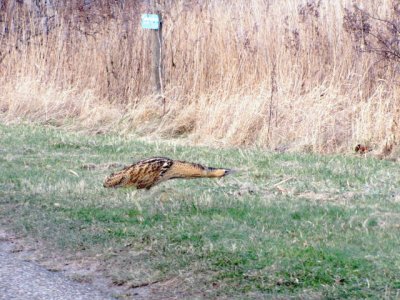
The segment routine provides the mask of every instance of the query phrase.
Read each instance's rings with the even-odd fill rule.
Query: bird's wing
[[[131,170],[129,175],[129,179],[130,185],[135,185],[138,189],[145,188],[149,188],[158,183],[163,181],[163,176],[168,169],[172,166],[173,162],[172,160],[164,158],[153,158],[142,161],[138,162]]]

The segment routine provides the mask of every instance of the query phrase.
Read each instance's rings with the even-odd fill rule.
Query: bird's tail
[[[123,186],[127,183],[126,182],[125,170],[123,170],[121,171],[116,173],[112,173],[111,175],[106,178],[103,184],[103,187],[108,188],[115,188]]]

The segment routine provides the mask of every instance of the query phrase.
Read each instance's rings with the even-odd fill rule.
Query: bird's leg
[[[161,202],[168,202],[166,201],[170,200],[171,190],[173,193],[173,189],[171,188],[162,187],[159,191],[159,198]]]

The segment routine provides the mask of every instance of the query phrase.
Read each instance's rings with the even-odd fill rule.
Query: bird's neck
[[[204,167],[198,164],[189,163],[187,162],[175,161],[173,166],[172,166],[170,174],[171,178],[190,178],[213,177],[222,177],[226,170],[222,169],[210,168]]]

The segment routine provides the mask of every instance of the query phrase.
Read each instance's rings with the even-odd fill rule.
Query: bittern
[[[183,179],[202,178],[219,178],[235,172],[234,170],[222,168],[207,167],[200,164],[177,160],[173,160],[165,157],[155,157],[139,161],[130,166],[126,167],[120,171],[112,174],[106,178],[103,186],[107,188],[128,187],[133,186],[139,189],[149,189],[155,185],[170,179],[183,178]]]

